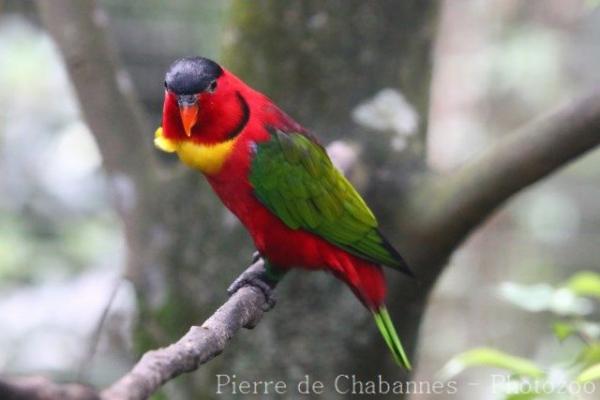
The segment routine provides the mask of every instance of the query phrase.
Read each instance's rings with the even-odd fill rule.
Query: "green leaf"
[[[563,341],[571,336],[578,334],[586,341],[600,339],[600,324],[598,323],[584,320],[582,321],[570,322],[560,321],[553,324],[553,332],[559,341]]]
[[[580,383],[584,383],[600,379],[600,363],[592,366],[586,369],[577,377],[577,381]]]
[[[586,271],[575,274],[566,284],[566,287],[570,290],[577,295],[582,296],[587,296],[591,297],[600,298],[600,274],[593,272],[589,271]]]
[[[535,392],[525,392],[521,393],[517,393],[508,395],[505,399],[506,400],[531,400],[536,399],[539,395],[539,393]]]
[[[595,342],[585,347],[581,352],[578,357],[577,362],[585,367],[588,367],[600,363],[600,342]]]
[[[476,348],[463,353],[456,356],[445,365],[439,373],[442,379],[449,379],[457,375],[468,368],[481,366],[486,367],[496,367],[508,371],[513,374],[521,376],[527,376],[537,378],[544,377],[544,372],[537,365],[529,360],[511,355],[492,348]]]
[[[566,322],[556,322],[553,326],[553,334],[557,337],[559,341],[563,341],[578,331],[574,324]]]

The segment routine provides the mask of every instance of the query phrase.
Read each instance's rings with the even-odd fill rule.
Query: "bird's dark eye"
[[[215,80],[213,81],[212,81],[207,90],[209,93],[213,93],[216,89],[217,85],[217,81]]]
[[[164,81],[164,85],[165,89],[168,89],[168,86],[166,81]]]

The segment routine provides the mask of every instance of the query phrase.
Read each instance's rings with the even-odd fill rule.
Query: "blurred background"
[[[82,379],[102,386],[111,382],[131,366],[146,339],[131,333],[143,317],[133,285],[122,277],[127,256],[122,224],[112,205],[99,151],[82,115],[59,51],[41,24],[33,1],[0,1],[0,371],[4,374],[46,374],[62,379]],[[592,152],[514,198],[488,221],[455,253],[429,299],[425,319],[421,327],[415,380],[431,380],[455,355],[480,346],[492,347],[557,370],[584,346],[576,337],[559,343],[551,327],[562,317],[590,323],[592,338],[598,317],[598,307],[585,299],[557,293],[557,288],[579,271],[600,271],[600,151]],[[353,130],[369,129],[369,108],[393,106],[403,111],[396,146],[413,148],[414,123],[427,130],[427,163],[438,172],[450,172],[501,137],[557,104],[600,82],[600,9],[597,1],[575,0],[449,0],[438,2],[428,103],[413,97],[410,88],[385,93],[386,86],[371,85],[371,97],[359,98],[340,124],[354,124]],[[153,127],[160,124],[164,71],[171,61],[183,55],[198,54],[220,60],[233,57],[221,47],[235,40],[235,9],[230,1],[132,1],[100,0],[99,5],[107,24],[110,41],[116,48],[127,74],[122,79],[135,88]],[[223,225],[223,232],[240,241],[240,253],[232,257],[230,248],[219,245],[205,247],[198,263],[211,264],[190,278],[199,297],[207,296],[199,283],[214,282],[220,296],[203,306],[204,314],[188,317],[188,326],[208,316],[213,305],[224,301],[226,285],[244,265],[251,253],[251,244],[229,215],[220,209],[206,185],[200,183],[196,194],[217,211],[210,223]],[[491,393],[490,368],[471,368],[453,377],[461,388],[456,398],[473,399],[503,398],[503,394]],[[329,144],[345,145],[343,129],[333,133],[330,122],[312,122],[309,112],[285,107],[292,116],[298,115]],[[294,328],[287,326],[278,333],[265,329],[242,333],[237,349],[254,340],[268,342],[271,335],[289,335],[290,347],[294,347]],[[302,312],[286,294],[285,286],[279,293],[280,305],[266,319],[277,313]],[[186,398],[187,383],[178,383],[165,390],[167,398]],[[196,398],[213,398],[215,369],[204,377],[205,392]],[[313,13],[311,30],[330,23],[326,11]],[[256,375],[245,372],[249,361],[235,361],[236,375],[250,379]],[[114,298],[95,347],[94,337],[108,301]],[[305,363],[286,366],[290,376],[303,376]],[[327,291],[334,280],[323,275],[320,290]],[[353,174],[356,181],[368,180],[368,170]],[[322,322],[314,322],[314,335],[323,334]],[[303,348],[296,351],[317,357],[315,349]],[[440,398],[430,394],[414,394],[413,399]],[[334,350],[352,356],[352,349],[342,347]],[[218,273],[223,264],[232,264],[225,274]],[[356,322],[360,329],[369,330],[371,324]],[[360,307],[349,297],[342,297],[352,307]],[[325,335],[334,335],[340,327],[332,327]],[[215,371],[227,368],[224,360]],[[259,364],[263,357],[251,352]],[[417,114],[425,108],[429,116]]]

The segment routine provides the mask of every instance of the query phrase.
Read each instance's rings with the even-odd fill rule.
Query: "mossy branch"
[[[413,226],[415,236],[425,238],[444,256],[449,256],[472,231],[478,227],[499,207],[512,196],[542,179],[589,151],[600,145],[600,85],[585,94],[570,100],[508,134],[481,154],[451,174],[435,176],[414,193],[412,204],[406,211],[413,216]],[[437,264],[436,275],[445,264]]]

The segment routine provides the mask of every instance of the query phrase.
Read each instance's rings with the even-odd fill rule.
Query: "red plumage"
[[[328,270],[348,284],[357,296],[368,308],[376,310],[383,304],[386,288],[382,268],[378,265],[356,256],[307,231],[290,229],[257,199],[248,178],[252,159],[251,146],[271,138],[266,127],[272,127],[287,131],[291,130],[306,134],[305,129],[277,107],[267,97],[252,89],[228,71],[223,69],[223,73],[218,79],[218,90],[209,96],[200,95],[198,121],[192,130],[191,140],[204,145],[222,142],[243,116],[243,108],[237,96],[242,96],[249,108],[249,119],[236,139],[233,150],[218,173],[207,176],[209,183],[225,205],[236,215],[249,232],[259,252],[279,268],[302,268],[314,270],[321,269]],[[187,139],[180,117],[176,96],[167,91],[164,107],[163,123],[164,133],[167,138],[175,140]]]
[[[312,270],[327,270],[348,284],[359,299],[371,311],[377,326],[397,363],[410,370],[411,366],[384,303],[386,288],[381,263],[411,274],[399,253],[379,233],[375,218],[351,185],[334,169],[324,152],[306,130],[264,96],[212,61],[199,57],[175,60],[166,75],[162,129],[157,130],[155,144],[167,152],[176,152],[184,163],[203,172],[220,199],[239,219],[248,230],[258,250],[271,266],[279,269],[302,268]]]

